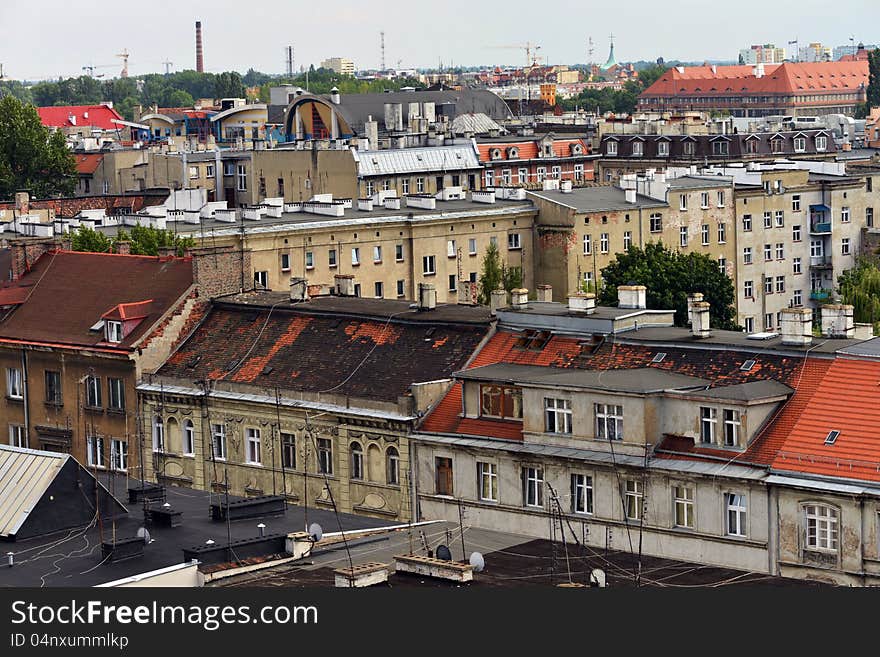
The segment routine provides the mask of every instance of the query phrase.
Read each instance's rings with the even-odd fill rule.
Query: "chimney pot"
[[[552,292],[553,290],[552,285],[546,284],[541,284],[537,286],[537,300],[543,302],[552,302]]]
[[[433,284],[425,283],[419,283],[419,293],[418,308],[423,311],[435,309],[437,304],[437,295],[435,287]]]
[[[711,336],[710,325],[710,303],[702,301],[696,301],[692,303],[691,322],[692,335],[696,338],[707,338]]]
[[[812,340],[812,310],[808,308],[798,307],[791,307],[782,310],[780,326],[782,334],[782,345],[803,346],[811,345]]]
[[[823,335],[835,338],[853,338],[855,335],[855,328],[853,310],[853,306],[844,304],[831,304],[821,306],[821,323]]]
[[[477,289],[479,283],[467,280],[459,281],[458,290],[458,304],[463,305],[477,305]]]
[[[688,325],[690,325],[693,309],[693,304],[696,302],[703,302],[703,294],[698,292],[694,293],[688,294],[687,299],[687,321]]]
[[[518,288],[511,291],[511,306],[517,310],[522,310],[527,308],[528,304],[528,290],[524,288]]]
[[[498,309],[503,308],[507,306],[507,292],[503,289],[492,290],[490,294],[490,312],[494,315]]]
[[[568,307],[570,312],[578,313],[591,314],[595,313],[595,307],[596,303],[595,294],[591,293],[577,293],[568,296]]]
[[[642,285],[626,285],[622,286],[618,286],[618,308],[642,309],[646,309],[646,287]]]
[[[301,302],[309,300],[308,282],[306,278],[298,277],[292,277],[290,280],[290,298],[291,302]]]

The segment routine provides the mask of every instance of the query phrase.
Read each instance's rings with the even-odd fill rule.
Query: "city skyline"
[[[848,0],[836,6],[836,14],[846,13],[847,19],[815,27],[827,9],[814,0],[801,4],[794,16],[786,6],[768,5],[749,0],[739,5],[742,15],[760,11],[760,19],[748,34],[716,33],[717,20],[705,17],[704,4],[689,0],[679,3],[675,12],[663,12],[644,22],[630,19],[657,10],[644,1],[634,2],[626,17],[617,7],[601,6],[591,9],[565,0],[541,22],[526,20],[533,7],[519,0],[510,3],[508,11],[451,0],[440,18],[436,9],[416,8],[397,0],[361,6],[349,1],[338,2],[331,19],[316,28],[302,29],[300,15],[312,9],[301,2],[274,8],[260,2],[253,21],[221,17],[234,15],[236,3],[220,0],[208,11],[192,2],[155,1],[151,17],[108,16],[100,6],[81,7],[74,19],[66,18],[60,0],[31,3],[13,0],[0,6],[0,19],[6,25],[40,25],[40,39],[26,29],[9,31],[0,47],[0,58],[7,78],[35,80],[83,75],[87,66],[107,78],[117,76],[123,65],[118,53],[130,52],[129,71],[132,76],[166,71],[166,62],[171,71],[195,69],[195,20],[203,22],[206,72],[253,69],[272,74],[285,72],[285,47],[293,44],[295,70],[333,56],[353,59],[358,70],[381,67],[380,32],[384,30],[386,68],[436,68],[442,62],[444,66],[524,65],[524,43],[539,44],[538,56],[551,64],[586,64],[589,37],[593,43],[592,63],[602,63],[608,56],[609,34],[614,34],[616,60],[736,60],[739,50],[754,44],[773,43],[784,48],[796,38],[800,46],[818,41],[831,48],[857,42],[876,43],[878,35],[857,31],[871,3],[867,0]]]

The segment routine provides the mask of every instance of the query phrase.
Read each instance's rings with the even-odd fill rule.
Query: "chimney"
[[[855,329],[853,311],[853,305],[823,305],[821,308],[821,325],[823,335],[834,338],[853,338],[855,334]]]
[[[350,274],[337,274],[334,277],[335,289],[337,296],[354,296],[354,276]]]
[[[756,64],[753,68],[753,75],[757,78],[762,78],[765,73],[764,68],[764,64],[761,62]]]
[[[9,246],[11,250],[11,272],[2,272],[2,279],[10,275],[10,280],[17,280],[29,271],[35,262],[45,253],[63,247],[60,241],[35,238],[17,238],[9,240]]]
[[[490,296],[490,310],[491,314],[495,315],[497,310],[507,306],[507,292],[503,289],[492,290]]]
[[[552,292],[553,290],[552,285],[546,284],[541,284],[537,286],[537,300],[541,302],[552,302]]]
[[[131,255],[131,242],[124,240],[116,242],[116,253],[120,255]]]
[[[514,310],[525,310],[528,305],[528,290],[524,288],[518,288],[511,291],[511,305]]]
[[[170,246],[161,246],[157,248],[157,253],[159,257],[171,257],[175,256],[177,252],[176,247]]]
[[[646,309],[646,287],[642,285],[625,285],[623,286],[618,286],[618,307],[632,309]]]
[[[463,305],[477,305],[477,295],[478,283],[470,280],[465,280],[458,283],[458,304]]]
[[[340,95],[338,88],[334,86],[330,91],[330,99],[333,104],[339,105],[341,100]]]
[[[688,325],[690,324],[693,310],[693,304],[696,302],[703,302],[703,293],[695,292],[687,295],[687,321]]]
[[[203,54],[202,33],[201,22],[197,21],[195,24],[196,36],[196,71],[200,73],[204,73]]]
[[[568,296],[568,306],[569,312],[577,313],[592,314],[595,312],[595,294],[591,293],[577,293]]]
[[[436,308],[437,302],[437,295],[435,287],[433,284],[425,283],[419,283],[418,302],[418,309],[422,311],[432,310]]]
[[[26,191],[20,191],[15,193],[14,200],[15,198],[15,209],[19,215],[29,214],[29,193]]]
[[[710,327],[710,303],[702,301],[696,301],[692,303],[691,320],[692,335],[696,338],[707,338],[711,336]]]
[[[292,303],[309,301],[308,283],[307,279],[300,277],[292,277],[290,280],[290,299]]]
[[[572,193],[573,189],[573,184],[571,180],[562,180],[560,183],[560,191],[563,193]]]
[[[634,204],[636,203],[636,199],[637,193],[635,189],[625,189],[625,199],[627,203]]]
[[[812,310],[808,308],[797,307],[782,309],[780,326],[782,334],[782,345],[803,346],[811,345],[812,340]]]
[[[245,283],[245,272],[252,272],[251,253],[249,249],[241,250],[231,245],[212,247],[202,247],[190,249],[188,255],[192,256],[193,281],[198,287],[200,297],[208,298],[241,292]]]

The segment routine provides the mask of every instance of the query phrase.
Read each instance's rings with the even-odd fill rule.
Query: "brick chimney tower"
[[[202,32],[201,22],[197,20],[195,24],[196,34],[196,71],[200,73],[204,72],[203,57]]]

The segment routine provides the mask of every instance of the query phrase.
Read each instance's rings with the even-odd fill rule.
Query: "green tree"
[[[85,226],[80,226],[76,232],[72,236],[72,251],[106,253],[111,251],[112,243],[110,239],[106,235]]]
[[[867,114],[867,110],[872,107],[880,107],[880,48],[872,50],[868,55],[869,71],[869,82],[866,92],[865,116]]]
[[[243,98],[245,94],[245,89],[240,74],[236,72],[224,72],[217,76],[215,83],[214,97],[218,99],[227,98]]]
[[[120,230],[114,242],[122,241],[131,241],[131,247],[130,252],[135,255],[158,255],[159,248],[174,247],[176,254],[181,257],[186,250],[195,246],[195,238],[182,236],[169,229],[160,229],[149,226],[136,225],[132,229],[130,234]]]
[[[490,243],[484,255],[481,266],[481,274],[479,280],[479,290],[478,301],[484,305],[489,305],[491,298],[491,291],[503,289],[509,292],[522,286],[522,277],[520,269],[509,268],[502,262],[499,250],[496,244]]]
[[[687,294],[695,292],[703,293],[705,301],[710,304],[710,323],[714,328],[737,330],[734,307],[735,295],[731,279],[719,270],[718,263],[707,255],[692,252],[686,253],[671,250],[661,243],[648,243],[644,249],[632,247],[625,253],[619,253],[602,271],[603,286],[600,290],[598,301],[600,305],[615,305],[617,301],[617,287],[621,285],[638,284],[647,287],[646,300],[649,309],[675,309],[675,325],[685,326],[687,322]]]
[[[880,321],[880,270],[875,262],[861,257],[852,269],[846,271],[838,278],[839,292],[842,302],[853,306],[855,322],[875,324]]]
[[[0,198],[9,198],[18,190],[27,189],[34,196],[41,198],[62,194],[71,195],[76,185],[76,162],[66,145],[64,135],[57,131],[52,133],[42,124],[34,106],[23,103],[10,94],[0,99]]]

